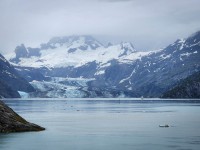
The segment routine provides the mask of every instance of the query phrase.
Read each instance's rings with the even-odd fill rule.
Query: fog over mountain
[[[200,0],[150,0],[152,1],[144,0],[55,0],[57,1],[49,0],[0,0],[0,19],[1,23],[0,30],[1,37],[0,38],[0,53],[6,54],[8,52],[13,51],[18,44],[23,43],[28,46],[33,47],[37,47],[42,42],[46,42],[51,38],[55,36],[80,35],[90,34],[103,43],[109,41],[113,43],[118,43],[124,41],[132,42],[137,50],[149,50],[158,49],[171,43],[178,38],[186,37],[192,33],[198,31],[200,26]]]

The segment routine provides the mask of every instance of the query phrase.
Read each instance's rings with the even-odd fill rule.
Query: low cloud
[[[56,0],[58,1],[50,0],[1,0],[0,3],[0,19],[1,23],[0,30],[1,37],[0,38],[0,53],[7,53],[14,50],[17,45],[24,43],[28,46],[37,47],[40,43],[48,41],[52,36],[60,36],[76,34],[90,34],[102,41],[111,41],[115,43],[122,41],[129,41],[133,43],[137,49],[147,50],[158,49],[168,44],[181,37],[186,37],[190,34],[200,29],[200,0],[194,0],[187,1],[179,0],[130,0]]]

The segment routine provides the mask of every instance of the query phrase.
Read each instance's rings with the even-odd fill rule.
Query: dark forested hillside
[[[183,80],[182,80],[173,88],[165,93],[164,93],[162,97],[165,98],[200,98],[200,72],[197,72]]]

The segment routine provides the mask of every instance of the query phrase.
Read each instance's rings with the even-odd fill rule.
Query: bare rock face
[[[28,122],[16,113],[10,108],[1,101],[0,102],[0,133],[18,132],[33,131],[41,131],[46,129],[44,128],[39,126],[35,124],[31,123]]]

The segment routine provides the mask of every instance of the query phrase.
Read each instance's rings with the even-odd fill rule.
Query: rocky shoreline
[[[29,122],[24,119],[16,113],[9,107],[0,100],[0,133],[18,132],[33,131],[42,131],[46,129],[42,127],[35,124]]]

